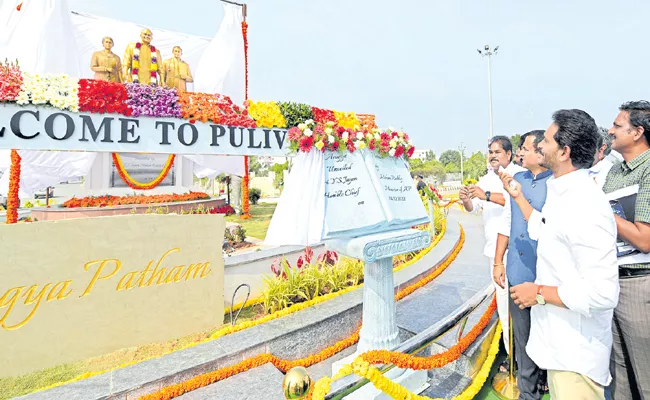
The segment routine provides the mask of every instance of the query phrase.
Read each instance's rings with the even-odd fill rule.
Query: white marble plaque
[[[387,157],[383,158],[366,151],[357,151],[353,153],[338,153],[328,152],[324,154],[325,184],[325,215],[323,229],[323,239],[330,239],[340,237],[352,237],[409,227],[428,222],[428,216],[409,173],[408,167],[402,158]]]
[[[157,178],[162,171],[166,163],[169,156],[164,154],[126,153],[119,153],[120,158],[125,169],[133,179],[141,183],[148,183]],[[127,187],[126,183],[122,180],[114,164],[111,161],[111,186],[116,188]],[[172,166],[170,172],[160,184],[161,187],[168,186],[174,186],[176,175],[175,177],[176,162]]]
[[[362,154],[358,151],[353,153],[326,152],[324,156],[325,201],[325,215],[323,231],[323,239],[344,236],[356,236],[375,229],[386,222],[385,214],[367,170]]]
[[[383,157],[371,152],[364,152],[364,159],[386,216],[386,220],[391,229],[404,228],[429,222],[429,218],[409,171],[407,164],[403,158],[389,157]]]

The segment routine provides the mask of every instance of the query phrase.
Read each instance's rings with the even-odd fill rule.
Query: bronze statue
[[[142,42],[133,42],[129,43],[126,49],[124,57],[124,71],[123,80],[126,82],[138,82],[144,84],[162,84],[162,80],[160,77],[160,70],[159,66],[162,60],[159,50],[154,47],[151,43],[153,35],[149,29],[142,29],[140,37]]]
[[[91,60],[91,70],[95,72],[94,79],[112,82],[122,82],[121,75],[121,61],[119,57],[111,51],[114,44],[113,39],[109,37],[103,37],[102,42],[104,49],[93,53]]]
[[[193,82],[190,67],[185,61],[181,60],[182,50],[179,46],[174,46],[173,51],[173,57],[164,61],[163,66],[163,75],[166,86],[170,87],[174,87],[180,92],[184,92],[187,90],[186,85],[189,82]]]

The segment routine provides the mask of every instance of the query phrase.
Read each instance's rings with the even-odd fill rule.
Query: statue
[[[128,82],[137,82],[143,84],[162,84],[159,73],[159,64],[162,60],[160,53],[151,43],[153,35],[149,29],[143,29],[140,34],[141,42],[133,42],[129,43],[126,49],[124,57],[124,70],[123,81]]]
[[[181,60],[182,50],[179,46],[174,46],[173,51],[174,57],[168,59],[163,62],[163,68],[162,72],[164,81],[167,87],[175,88],[180,92],[184,92],[187,90],[186,85],[187,82],[193,82],[193,80],[189,66],[185,61]]]
[[[103,37],[102,42],[104,49],[93,53],[91,60],[91,70],[95,72],[94,79],[99,80],[113,82],[122,82],[121,75],[121,61],[118,55],[114,54],[111,50],[114,44],[113,39],[109,37]]]

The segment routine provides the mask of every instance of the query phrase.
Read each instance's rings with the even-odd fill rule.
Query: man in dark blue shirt
[[[503,223],[498,235],[493,273],[493,278],[498,285],[505,287],[507,278],[508,286],[512,287],[527,282],[534,282],[536,277],[537,243],[528,236],[527,222],[518,206],[510,199],[504,211]],[[526,353],[526,345],[528,341],[530,329],[530,308],[520,309],[511,298],[509,308],[511,317],[514,340],[514,347],[518,368],[518,384],[520,392],[519,399],[532,400],[541,399],[541,393],[538,384],[541,379],[541,371],[529,357]],[[544,138],[544,130],[535,130],[522,135],[522,166],[528,170],[514,174],[514,178],[522,185],[522,193],[535,210],[541,211],[546,199],[547,188],[546,183],[553,173],[540,165],[543,158],[537,150],[537,144]],[[503,262],[507,249],[507,255],[506,266]]]

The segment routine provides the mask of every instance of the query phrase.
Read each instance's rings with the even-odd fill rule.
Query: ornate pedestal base
[[[364,260],[364,287],[362,327],[360,333],[360,338],[356,353],[333,364],[333,375],[345,364],[352,362],[356,356],[369,350],[394,349],[399,343],[399,334],[395,317],[394,285],[392,257],[428,247],[432,239],[428,232],[409,229],[371,235],[349,239],[338,239],[327,242],[327,246],[343,255]],[[427,387],[427,372],[393,369],[386,376],[403,385],[415,393],[419,393]],[[346,398],[351,399],[389,399],[381,392],[371,385],[367,385]]]

